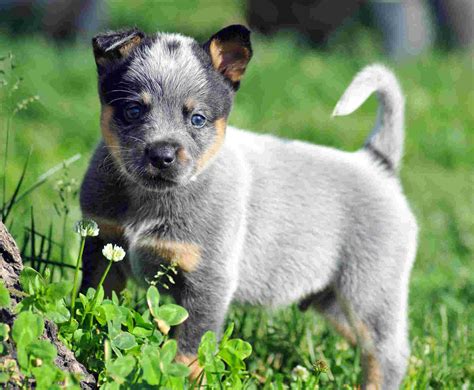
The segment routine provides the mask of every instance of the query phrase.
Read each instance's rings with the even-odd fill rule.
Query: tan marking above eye
[[[139,243],[142,245],[152,249],[158,256],[171,263],[176,263],[180,269],[186,272],[193,272],[197,267],[201,257],[201,248],[197,245],[193,243],[189,243],[169,240],[155,239],[147,239]]]
[[[152,101],[152,96],[149,92],[145,91],[144,90],[141,94],[141,98],[143,103],[146,105],[151,105]]]
[[[218,119],[214,122],[214,126],[216,131],[215,139],[213,143],[203,154],[197,163],[197,171],[198,173],[203,170],[210,161],[217,153],[220,149],[224,142],[226,128],[227,124],[226,119],[222,117]]]
[[[184,105],[185,109],[189,112],[191,112],[195,109],[196,105],[196,101],[194,99],[190,98],[188,98],[184,103]]]

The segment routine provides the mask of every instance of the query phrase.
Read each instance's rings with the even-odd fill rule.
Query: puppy
[[[138,30],[112,32],[93,38],[93,47],[98,73],[102,135],[82,185],[81,204],[83,215],[98,221],[102,236],[88,242],[85,252],[83,289],[96,284],[105,264],[100,254],[103,243],[113,241],[127,247],[127,262],[113,269],[106,282],[106,291],[120,290],[129,275],[140,281],[153,278],[160,264],[175,263],[180,269],[177,286],[172,292],[179,303],[189,311],[189,318],[177,331],[181,361],[192,361],[205,330],[220,332],[230,303],[236,301],[257,305],[279,306],[296,302],[316,307],[351,341],[361,344],[365,388],[397,389],[403,379],[409,354],[407,334],[407,301],[409,276],[417,247],[417,224],[403,194],[398,175],[403,146],[404,99],[394,75],[381,65],[368,66],[357,75],[335,108],[333,115],[347,115],[357,109],[373,92],[377,92],[381,108],[378,123],[361,150],[351,153],[297,141],[289,141],[236,129],[226,125],[233,99],[252,54],[249,31],[244,26],[232,25],[218,32],[202,45],[190,38],[175,34],[146,35]]]

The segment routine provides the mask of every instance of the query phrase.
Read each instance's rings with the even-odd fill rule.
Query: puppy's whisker
[[[122,151],[133,151],[134,149],[132,148],[120,146],[113,145],[110,145],[106,146],[106,148],[119,150]]]
[[[135,96],[140,96],[136,91],[123,89],[117,89],[113,90],[105,92],[106,95],[113,93],[123,92],[124,93],[128,93]]]
[[[137,97],[138,98],[124,97],[119,97],[114,99],[107,103],[109,104],[113,104],[115,102],[124,100],[127,101],[138,102],[142,100]]]
[[[136,141],[140,143],[141,144],[145,145],[146,143],[145,141],[134,136],[128,135],[126,135],[126,137]]]

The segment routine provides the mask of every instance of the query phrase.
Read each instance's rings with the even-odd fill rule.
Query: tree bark
[[[14,240],[7,230],[3,223],[0,220],[0,277],[4,282],[6,287],[11,291],[17,291],[21,292],[21,288],[19,284],[19,274],[23,268],[23,264],[21,258],[18,248]],[[96,382],[94,378],[86,369],[82,364],[77,361],[72,351],[68,349],[58,340],[57,335],[58,331],[56,325],[50,321],[46,320],[45,325],[44,338],[49,340],[56,346],[58,353],[55,363],[61,370],[81,374],[82,378],[81,385],[81,389],[92,389],[96,388]],[[0,322],[8,324],[11,328],[15,319],[15,316],[10,309],[0,309]],[[16,352],[11,340],[7,341],[8,355],[0,357],[0,364],[7,359],[16,359]],[[12,307],[21,300],[20,294],[11,293]],[[17,388],[12,383],[9,388]]]

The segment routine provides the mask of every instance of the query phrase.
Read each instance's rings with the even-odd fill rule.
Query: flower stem
[[[99,291],[102,287],[107,275],[109,272],[113,262],[114,261],[110,260],[98,284],[92,300],[91,306],[91,310],[89,322],[89,326],[92,326],[92,322],[93,316],[92,311],[94,310],[98,296]]]
[[[94,298],[94,299],[97,297],[98,293],[98,291],[103,284],[107,275],[109,272],[113,262],[114,261],[110,260],[108,265],[104,272],[104,273],[101,278],[97,287],[96,292]]]
[[[81,241],[79,254],[77,259],[74,277],[73,287],[71,301],[71,319],[75,318],[74,317],[75,311],[74,312],[77,292],[77,288],[79,272],[79,267],[82,262],[82,258],[84,250],[86,237],[81,237]]]

